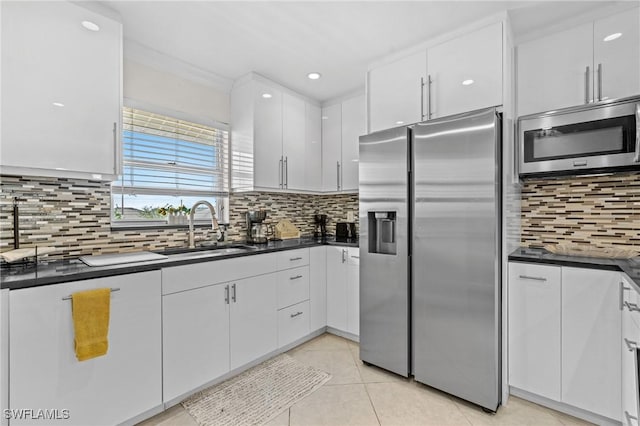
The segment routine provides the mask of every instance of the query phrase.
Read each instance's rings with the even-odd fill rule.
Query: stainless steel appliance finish
[[[518,125],[519,172],[520,176],[589,173],[617,168],[640,168],[640,96],[622,99],[606,101],[539,114],[531,115],[519,118]]]
[[[359,197],[360,249],[360,356],[362,360],[406,377],[409,373],[409,315],[410,311],[409,286],[409,185],[408,177],[409,128],[401,127],[360,137],[359,171],[360,181]],[[395,253],[388,248],[392,238],[395,243]]]
[[[412,259],[412,364],[416,380],[495,411],[500,403],[501,370],[500,361],[500,292],[501,288],[500,205],[501,201],[500,136],[501,121],[493,108],[417,124],[413,129],[413,165],[414,199]]]

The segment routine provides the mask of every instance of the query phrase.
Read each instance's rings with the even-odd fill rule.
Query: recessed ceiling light
[[[262,97],[266,99],[272,98],[272,95],[269,93],[264,93],[263,92]]]
[[[404,121],[396,121],[395,124],[399,125],[404,124]]]
[[[53,102],[53,105],[57,107],[64,107],[64,104],[59,102]]]
[[[472,79],[467,79],[463,81],[462,84],[463,85],[467,86],[473,84],[474,82],[474,80]]]
[[[82,21],[82,25],[85,29],[96,32],[100,30],[100,27],[95,23],[94,22],[85,20],[86,21]]]
[[[621,37],[622,35],[622,33],[614,33],[607,36],[603,39],[605,42],[612,41]]]
[[[321,76],[321,74],[317,72],[312,72],[308,74],[307,77],[312,80],[316,80],[320,78]]]

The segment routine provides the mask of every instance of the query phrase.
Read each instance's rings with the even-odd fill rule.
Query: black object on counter
[[[14,245],[14,249],[18,249],[20,244],[19,241],[19,215],[18,198],[14,196],[13,205],[13,233]]]
[[[343,222],[338,222],[336,225],[336,240],[351,240],[357,238],[356,231],[355,223],[349,222],[351,223]]]
[[[327,237],[327,231],[326,227],[328,219],[326,214],[315,214],[314,217],[315,227],[314,234],[314,238],[319,239],[317,238],[322,238],[323,242]]]

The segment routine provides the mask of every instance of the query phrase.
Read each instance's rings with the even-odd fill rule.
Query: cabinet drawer
[[[561,273],[561,267],[557,266],[538,264],[511,262],[509,262],[509,286],[511,287],[520,283],[526,283],[535,284],[535,283],[551,285],[560,285]]]
[[[309,333],[309,302],[305,301],[278,311],[278,346],[281,347],[293,342],[298,339],[303,337]]]
[[[622,290],[623,313],[629,313],[632,319],[639,328],[640,326],[640,304],[640,294],[636,291],[634,286],[630,283],[628,278],[624,274],[620,274],[622,275],[621,282]]]
[[[262,254],[222,260],[215,260],[194,264],[164,268],[162,270],[162,294],[164,295],[220,283],[275,272],[276,260],[275,254]]]
[[[309,266],[305,266],[301,267],[277,272],[278,290],[278,309],[280,309],[297,303],[309,299]]]
[[[347,260],[348,264],[353,265],[359,265],[360,260],[359,259],[359,248],[357,247],[349,247],[348,250],[348,258]]]
[[[278,252],[276,253],[277,257],[277,270],[282,270],[294,268],[310,264],[309,263],[309,249],[298,249],[296,250],[290,250]]]

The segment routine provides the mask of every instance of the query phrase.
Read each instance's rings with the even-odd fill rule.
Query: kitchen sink
[[[244,253],[256,250],[255,247],[244,245],[231,245],[233,246],[211,247],[197,247],[192,249],[188,248],[168,249],[161,253],[165,255],[171,260],[190,259],[194,259],[212,257],[222,256],[231,254]]]

